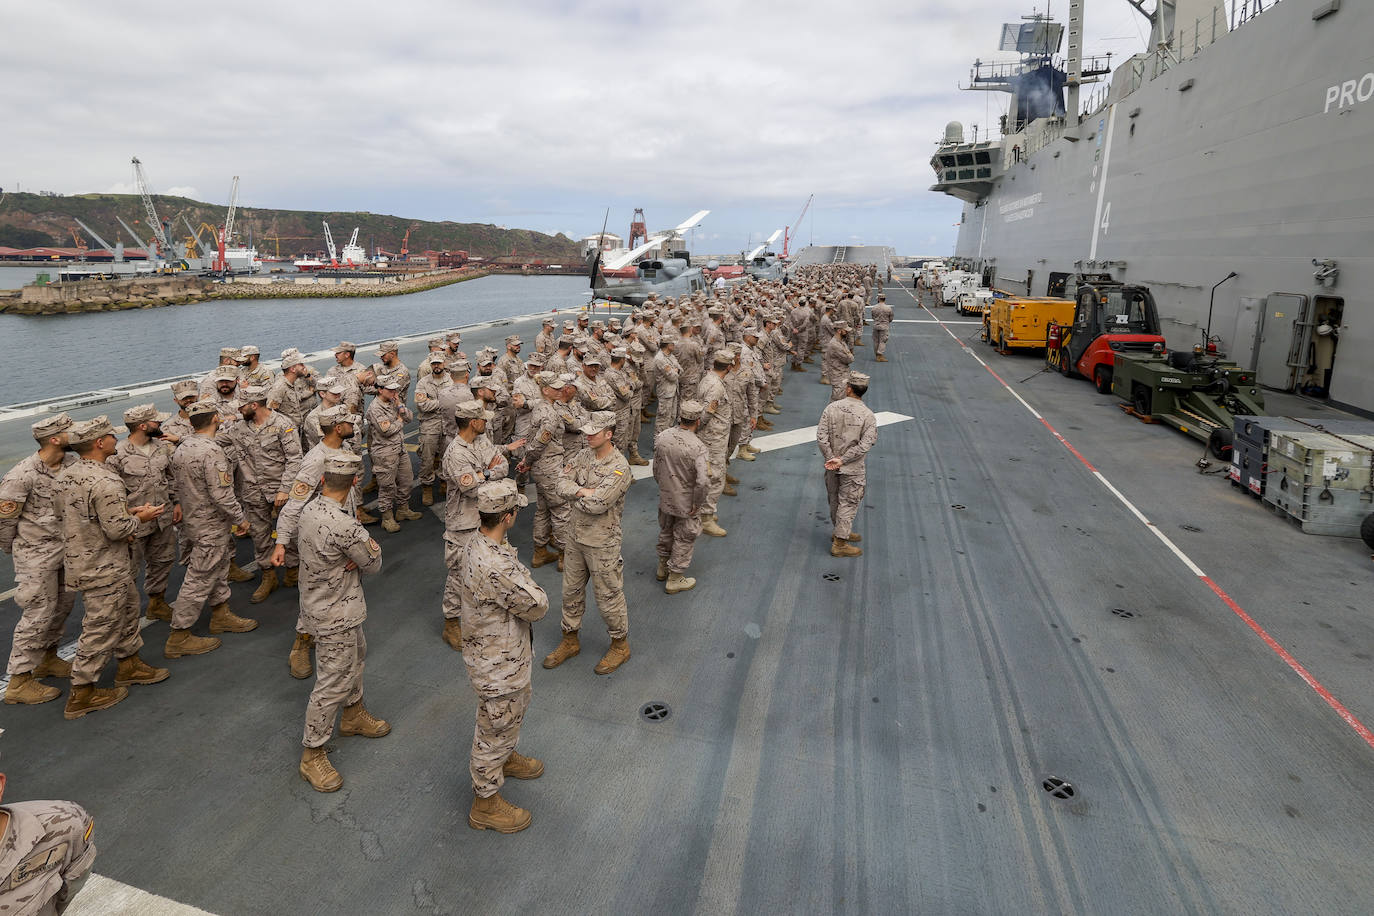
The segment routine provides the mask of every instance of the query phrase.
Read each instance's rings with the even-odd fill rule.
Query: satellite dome
[[[960,144],[963,143],[963,126],[960,122],[952,121],[947,124],[945,130],[945,139],[946,143]]]

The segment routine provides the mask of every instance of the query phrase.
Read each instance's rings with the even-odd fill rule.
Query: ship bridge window
[[[973,156],[969,153],[960,153],[957,157],[957,164],[961,166],[973,165]]]
[[[975,153],[975,159],[976,163],[981,165],[990,164],[991,160],[989,152],[985,150]]]
[[[981,179],[987,178],[991,178],[991,168],[979,168],[977,171],[977,177]]]
[[[947,168],[957,165],[954,155],[941,155],[939,158],[942,166]]]
[[[973,180],[976,171],[972,169],[964,169],[958,172],[958,176],[960,180]]]

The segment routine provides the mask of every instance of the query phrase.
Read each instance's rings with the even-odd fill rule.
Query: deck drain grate
[[[837,582],[841,580],[841,575],[834,573],[825,573],[822,577],[825,581],[832,582]]]
[[[668,718],[671,714],[671,709],[666,703],[655,701],[645,704],[640,710],[641,717],[652,722],[659,722]]]
[[[1110,613],[1123,619],[1132,619],[1137,616],[1135,612],[1124,608],[1112,608]]]
[[[755,491],[764,491],[767,489],[766,485],[760,485],[754,485],[750,488]]]
[[[950,508],[957,510],[965,510],[967,507],[963,504],[952,504]]]
[[[1182,530],[1195,533],[1199,533],[1203,531],[1201,528],[1190,524],[1183,524],[1178,527]]]
[[[1053,797],[1061,799],[1069,799],[1075,797],[1075,790],[1071,783],[1058,777],[1051,776],[1044,779],[1042,783],[1042,788]]]

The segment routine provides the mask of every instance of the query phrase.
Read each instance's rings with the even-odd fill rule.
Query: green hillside
[[[420,221],[392,215],[357,212],[326,212],[240,208],[236,217],[237,233],[245,243],[250,236],[262,255],[296,256],[325,250],[322,221],[328,220],[337,246],[342,246],[356,226],[359,230],[359,240],[370,252],[379,247],[396,254],[409,227],[409,251],[440,250],[465,250],[474,256],[516,255],[544,259],[567,260],[576,256],[577,244],[561,234],[554,236],[521,229],[505,229],[489,224]],[[128,246],[135,245],[115,217],[122,217],[147,241],[150,234],[145,228],[142,202],[136,195],[96,194],[58,196],[7,192],[0,204],[0,246],[19,247],[55,246],[74,247],[72,230],[80,231],[73,218],[80,218],[112,245],[121,240]],[[190,234],[182,217],[195,228],[222,224],[227,207],[173,196],[154,195],[154,202],[160,218],[175,220],[170,233],[174,240],[185,240]],[[211,239],[209,228],[200,234],[202,242]],[[80,233],[89,247],[97,247],[84,233]]]

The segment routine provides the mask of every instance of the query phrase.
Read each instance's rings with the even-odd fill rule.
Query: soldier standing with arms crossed
[[[203,654],[220,647],[220,639],[193,636],[189,629],[196,623],[207,600],[212,606],[210,633],[252,631],[258,622],[237,616],[229,610],[230,589],[227,581],[234,548],[233,537],[248,534],[249,524],[235,496],[228,457],[215,439],[221,422],[217,403],[202,399],[186,409],[195,433],[175,449],[171,464],[175,487],[183,512],[182,534],[190,544],[187,570],[173,608],[171,628],[163,653],[166,658]]]
[[[346,452],[326,458],[320,497],[309,502],[302,510],[298,542],[301,562],[300,593],[302,623],[316,642],[316,683],[308,700],[299,773],[319,792],[334,792],[342,786],[342,779],[328,759],[325,745],[333,735],[335,719],[342,707],[339,729],[341,736],[383,737],[391,731],[388,723],[372,715],[363,704],[363,675],[367,645],[361,628],[367,612],[360,576],[381,570],[381,549],[345,505],[361,474],[361,458]]]
[[[610,674],[631,657],[628,642],[628,612],[623,588],[622,519],[625,496],[632,482],[629,463],[613,446],[615,413],[598,410],[582,428],[588,446],[578,451],[566,464],[555,488],[571,507],[564,553],[562,608],[562,642],[543,661],[543,667],[551,669],[580,652],[579,631],[585,608],[587,583],[591,583],[597,604],[610,636],[610,647],[594,669],[598,675]]]
[[[445,367],[447,359],[443,352],[430,352],[425,373],[417,380],[415,396],[416,408],[420,417],[418,447],[421,463],[419,477],[423,506],[431,506],[434,500],[433,491],[437,463],[442,457],[442,447],[444,419],[440,409],[443,390],[453,384]]]
[[[378,393],[368,408],[367,415],[370,431],[370,449],[374,477],[378,485],[377,505],[381,512],[382,528],[391,534],[399,531],[398,520],[418,520],[422,515],[410,509],[409,502],[413,473],[409,456],[404,444],[404,424],[411,419],[411,412],[399,401],[406,381],[397,373],[377,378]]]
[[[851,372],[847,379],[844,398],[832,402],[824,409],[817,427],[817,441],[824,461],[826,485],[833,528],[830,552],[832,556],[852,558],[862,555],[862,550],[855,545],[862,537],[852,531],[852,525],[865,492],[866,478],[865,458],[877,440],[876,421],[872,411],[861,401],[871,380],[865,373]]]
[[[726,484],[726,464],[732,420],[730,402],[724,379],[733,365],[735,356],[729,349],[718,349],[713,355],[712,370],[703,376],[696,393],[696,399],[704,408],[697,435],[707,447],[709,483],[706,499],[702,507],[702,533],[723,538],[728,532],[718,524],[716,512],[719,498]]]
[[[15,628],[7,669],[10,679],[3,698],[6,704],[38,704],[56,699],[61,691],[36,680],[45,676],[70,678],[71,664],[57,657],[56,649],[77,594],[67,588],[64,567],[64,542],[54,503],[54,482],[63,469],[79,460],[66,450],[68,432],[73,424],[69,415],[62,413],[32,425],[32,432],[39,445],[37,453],[21,461],[0,480],[0,549],[12,555],[17,587],[15,598],[22,614]]]
[[[241,422],[234,423],[228,435],[236,443],[245,479],[242,502],[249,521],[261,582],[250,598],[251,603],[262,603],[278,586],[277,572],[270,562],[273,550],[275,518],[286,502],[301,461],[301,438],[296,428],[285,416],[267,407],[267,390],[259,385],[242,389]],[[298,572],[295,555],[287,552],[284,584],[291,586],[296,584]]]
[[[172,526],[181,524],[182,511],[172,495],[172,478],[170,463],[175,446],[162,440],[161,427],[171,416],[158,412],[154,405],[147,404],[125,410],[123,417],[130,436],[118,443],[116,452],[107,464],[119,473],[126,487],[128,499],[136,503],[173,506],[172,510],[151,521],[139,523],[131,548],[134,574],[146,563],[143,591],[148,595],[147,618],[157,620],[171,621],[172,608],[165,600],[169,574],[175,558],[175,534]]]
[[[479,529],[465,541],[457,569],[463,593],[463,657],[478,703],[470,763],[474,797],[468,820],[473,829],[494,829],[502,833],[515,833],[530,826],[531,813],[508,802],[499,793],[505,778],[533,779],[545,772],[542,761],[516,753],[520,727],[531,700],[532,624],[547,613],[548,597],[521,562],[506,537],[520,509],[529,502],[509,479],[483,483],[476,492]]]
[[[127,685],[157,683],[169,677],[169,671],[147,665],[137,654],[143,643],[138,625],[139,608],[129,545],[141,522],[155,521],[164,511],[165,505],[128,506],[123,479],[105,463],[115,452],[118,439],[105,416],[74,424],[68,431],[68,439],[80,460],[64,469],[54,482],[54,505],[66,545],[65,556],[66,579],[71,588],[82,591],[85,610],[77,650],[72,667],[72,687],[63,716],[70,721],[116,704],[128,695]],[[94,686],[112,653],[118,660],[114,690]]]
[[[665,593],[672,594],[692,589],[697,580],[683,575],[690,566],[695,542],[703,527],[700,515],[709,487],[707,448],[696,434],[704,408],[700,401],[688,400],[680,405],[680,426],[657,435],[654,446],[653,473],[659,488],[659,536],[657,544],[658,562],[656,579],[666,581]]]
[[[557,491],[556,486],[563,463],[564,453],[562,442],[563,420],[558,405],[568,384],[561,377],[545,370],[536,377],[541,389],[541,400],[535,406],[531,417],[530,439],[525,446],[524,456],[516,469],[522,473],[528,471],[537,488],[537,506],[533,526],[534,552],[530,566],[536,568],[560,560],[569,509],[567,502]]]

